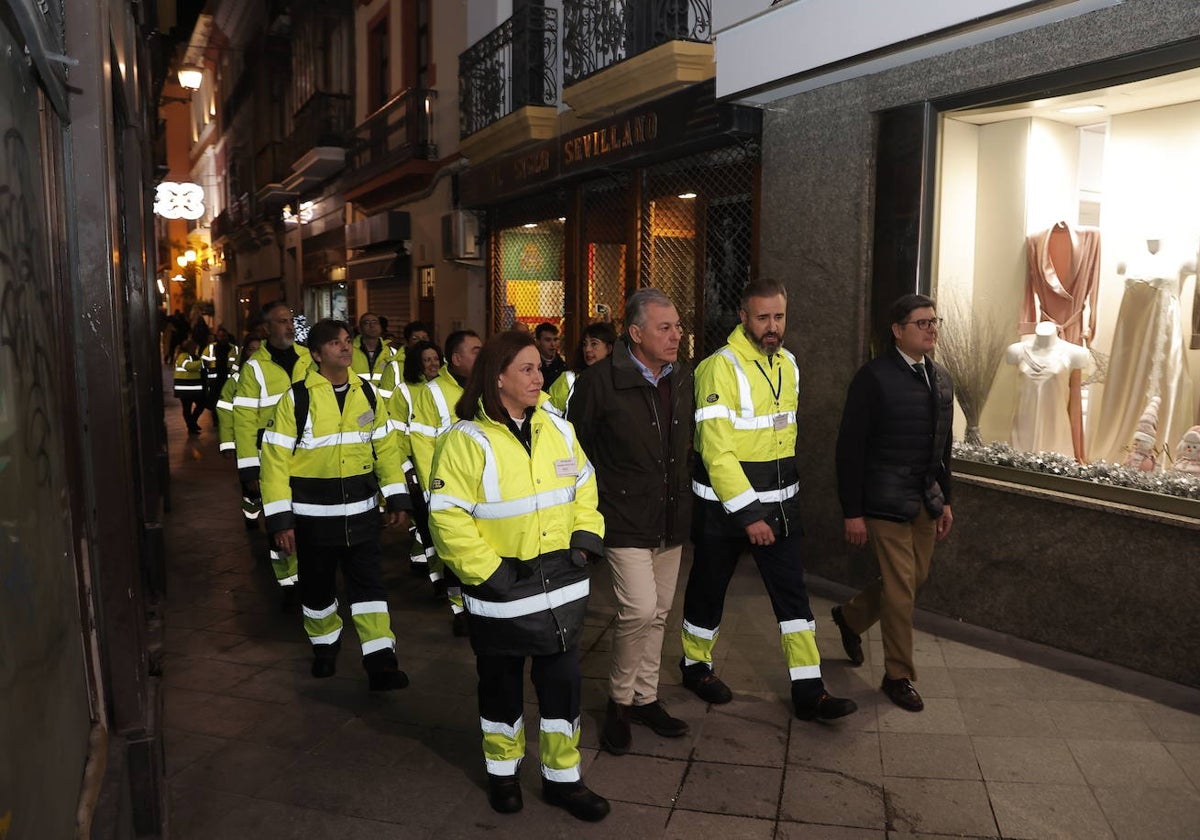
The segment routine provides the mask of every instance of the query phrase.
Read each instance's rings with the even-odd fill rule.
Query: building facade
[[[931,292],[944,318],[939,357],[959,378],[954,535],[940,550],[921,604],[939,613],[1190,684],[1200,684],[1200,620],[1192,608],[1200,583],[1190,563],[1200,526],[1200,491],[1186,434],[1197,423],[1195,267],[1200,219],[1190,206],[1200,102],[1196,4],[1169,0],[1017,4],[975,0],[914,14],[880,10],[872,26],[852,26],[861,4],[794,3],[728,22],[718,34],[718,96],[763,107],[762,273],[786,279],[793,293],[788,344],[807,365],[803,397],[810,441],[804,455],[811,569],[834,580],[857,584],[872,574],[869,554],[845,548],[834,480],[833,445],[846,386],[858,366],[887,342],[886,307],[901,292]],[[760,58],[785,41],[796,47],[774,66]]]

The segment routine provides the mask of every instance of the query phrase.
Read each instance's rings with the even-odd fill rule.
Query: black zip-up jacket
[[[576,380],[566,413],[597,473],[599,509],[605,520],[605,546],[651,548],[682,543],[688,532],[692,500],[689,470],[689,454],[692,442],[695,408],[692,368],[684,361],[676,361],[669,376],[671,416],[664,433],[664,413],[659,391],[642,375],[623,337],[614,344],[612,354],[583,371]]]
[[[953,384],[949,371],[926,357],[926,363],[935,381],[932,389],[917,375],[894,347],[861,367],[849,386],[837,442],[836,457],[839,497],[845,518],[869,517],[901,522],[914,520],[924,503],[931,515],[939,516],[942,502],[949,504],[951,492],[951,459],[953,408]]]

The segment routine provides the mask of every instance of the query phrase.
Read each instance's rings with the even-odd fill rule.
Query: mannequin
[[[1185,351],[1186,344],[1179,296],[1183,280],[1195,270],[1190,255],[1186,259],[1173,255],[1160,238],[1147,238],[1145,252],[1116,267],[1125,278],[1125,288],[1115,327],[1108,374],[1098,409],[1089,419],[1090,457],[1122,464],[1137,431],[1140,415],[1153,398],[1160,398],[1152,449],[1162,453],[1196,421],[1193,415],[1193,388]]]
[[[1177,447],[1174,465],[1174,469],[1187,473],[1200,474],[1200,426],[1192,426],[1182,437]]]
[[[1038,322],[1050,321],[1058,325],[1061,338],[1073,344],[1088,346],[1095,331],[1100,269],[1100,232],[1095,227],[1072,227],[1063,220],[1046,230],[1029,236],[1026,241],[1027,281],[1018,330],[1023,335],[1032,332]],[[1085,459],[1082,401],[1082,375],[1077,369],[1069,374],[1068,412],[1074,457],[1081,462]]]
[[[1005,358],[1007,363],[1016,365],[1020,376],[1010,438],[1014,448],[1027,451],[1056,451],[1066,455],[1074,451],[1071,423],[1068,409],[1071,375],[1088,365],[1090,355],[1087,349],[1060,339],[1056,325],[1049,321],[1041,321],[1035,327],[1034,335],[1025,337],[1007,348]]]

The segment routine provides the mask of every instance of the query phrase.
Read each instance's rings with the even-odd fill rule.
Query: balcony
[[[290,164],[284,143],[277,141],[267,142],[256,154],[254,166],[255,173],[256,201],[260,206],[273,202],[281,204],[292,199],[295,195],[284,188],[283,182],[290,173]]]
[[[558,91],[557,9],[528,6],[523,8],[459,56],[460,132],[460,151],[474,162],[556,136]]]
[[[286,141],[284,154],[293,173],[283,182],[284,189],[297,194],[335,175],[344,167],[353,105],[352,96],[345,94],[319,92],[310,97],[294,115],[294,130]]]
[[[439,167],[437,147],[433,140],[434,129],[433,114],[437,91],[428,89],[412,88],[397,95],[349,133],[345,181],[345,198],[370,207],[424,188]]]
[[[580,116],[588,120],[635,106],[715,76],[710,0],[564,0],[564,79],[563,100]]]

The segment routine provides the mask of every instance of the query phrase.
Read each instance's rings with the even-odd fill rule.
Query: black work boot
[[[499,813],[515,813],[520,811],[523,807],[522,793],[518,776],[499,776],[488,773],[488,801],[493,810]]]
[[[792,683],[792,698],[795,715],[798,719],[827,721],[844,717],[857,711],[857,704],[851,699],[833,697],[826,692],[820,680],[799,680]]]
[[[326,678],[334,676],[336,672],[336,660],[340,647],[340,638],[331,644],[318,644],[313,646],[314,657],[311,669],[311,673],[314,678]]]
[[[599,738],[601,747],[613,755],[624,755],[629,751],[632,740],[630,721],[630,706],[617,703],[610,698],[608,702],[605,720]]]
[[[723,704],[732,701],[732,693],[728,686],[715,675],[707,664],[702,662],[686,666],[681,659],[680,666],[682,677],[682,684],[705,702],[715,704]]]
[[[664,737],[680,737],[687,734],[690,726],[684,721],[671,715],[659,700],[655,700],[650,703],[632,706],[630,712],[630,719],[634,722],[648,727],[657,734]]]
[[[543,778],[543,793],[545,801],[552,806],[564,808],[573,816],[579,819],[592,822],[600,821],[610,812],[610,806],[607,800],[591,791],[581,782],[554,782]]]
[[[369,654],[363,658],[363,666],[368,673],[369,691],[386,691],[403,689],[407,687],[409,683],[408,675],[398,667],[398,662],[393,649],[384,649]]]

